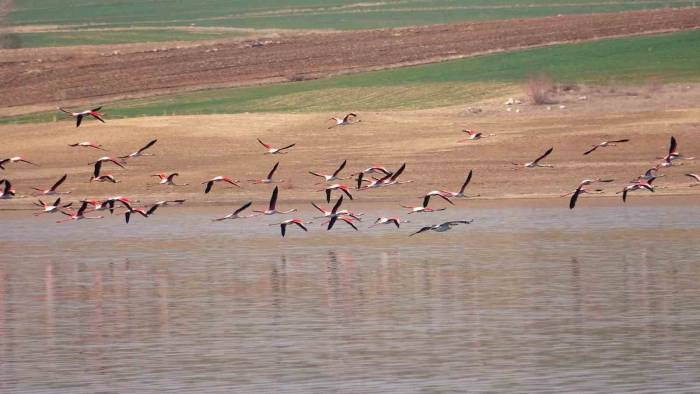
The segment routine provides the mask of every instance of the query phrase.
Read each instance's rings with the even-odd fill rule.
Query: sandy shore
[[[39,163],[40,167],[10,163],[0,176],[11,180],[20,198],[0,201],[0,210],[32,209],[32,187],[47,188],[66,172],[69,177],[60,190],[73,191],[64,200],[124,195],[145,203],[162,199],[185,198],[193,205],[235,205],[248,200],[263,202],[268,199],[273,185],[253,185],[246,180],[264,177],[277,160],[281,163],[275,177],[280,183],[280,207],[322,200],[321,186],[307,171],[332,172],[345,158],[349,162],[343,176],[375,164],[396,170],[404,161],[408,165],[401,179],[415,182],[369,191],[352,191],[357,203],[419,205],[422,193],[437,189],[457,190],[471,168],[475,172],[467,193],[480,195],[468,203],[486,206],[529,206],[550,206],[567,205],[559,195],[573,190],[583,178],[613,178],[617,181],[603,186],[608,198],[587,195],[581,206],[617,203],[615,192],[650,167],[667,151],[671,134],[679,140],[680,152],[687,156],[700,155],[700,109],[692,105],[700,100],[700,84],[658,87],[653,94],[622,92],[611,93],[593,89],[586,90],[587,100],[564,96],[558,98],[566,108],[519,105],[520,112],[507,111],[502,99],[480,103],[480,114],[468,114],[460,107],[414,112],[361,113],[359,124],[327,130],[329,114],[252,114],[139,118],[107,121],[105,125],[88,120],[78,129],[70,120],[47,124],[0,126],[3,157],[18,156]],[[661,201],[663,195],[679,195],[671,203],[697,203],[700,187],[688,187],[692,182],[685,172],[700,172],[700,160],[663,170],[656,194],[636,192],[631,201]],[[121,183],[88,183],[93,168],[87,164],[106,153],[88,148],[69,148],[68,143],[87,141],[103,144],[110,156],[131,153],[155,137],[159,142],[150,150],[157,156],[132,159],[124,170],[107,163],[103,172],[112,173]],[[555,150],[547,160],[555,169],[517,169],[510,162],[528,162],[552,146]],[[201,182],[220,174],[242,180],[242,189],[217,185],[205,196]],[[159,186],[151,175],[161,172],[179,172],[178,182],[190,184],[182,187]],[[603,149],[587,156],[581,155],[592,143],[629,137],[630,143]],[[267,155],[255,138],[277,146],[297,143],[286,155]],[[490,136],[478,141],[456,142],[466,136],[459,131],[465,126]]]

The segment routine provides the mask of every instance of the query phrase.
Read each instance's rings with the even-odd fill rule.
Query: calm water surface
[[[287,239],[280,239],[277,228],[265,225],[274,221],[211,223],[208,219],[222,212],[169,208],[148,219],[126,225],[115,219],[54,225],[58,216],[34,218],[27,212],[0,212],[2,226],[13,230],[0,233],[0,392],[84,393],[105,392],[333,392],[348,393],[389,392],[661,392],[700,392],[700,215],[695,207],[661,208],[623,208],[578,209],[488,209],[415,216],[398,232],[389,227],[353,232],[342,227],[328,235],[313,224],[308,235],[292,228]],[[446,233],[430,233],[408,238],[411,229],[461,216],[476,218],[474,223]]]

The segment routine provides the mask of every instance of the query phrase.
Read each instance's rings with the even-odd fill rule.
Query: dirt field
[[[659,86],[630,90],[585,88],[556,98],[561,103],[550,107],[516,104],[509,112],[503,103],[507,97],[479,104],[480,114],[471,114],[458,107],[416,112],[359,113],[362,123],[328,130],[327,114],[232,115],[164,117],[115,120],[102,125],[88,119],[78,130],[71,121],[39,125],[1,126],[0,132],[3,137],[2,156],[20,155],[41,165],[37,167],[11,163],[0,175],[11,180],[19,195],[31,195],[30,186],[48,187],[64,173],[70,174],[62,189],[74,191],[68,199],[124,195],[147,202],[165,198],[187,198],[192,205],[211,204],[233,205],[249,199],[261,202],[268,200],[272,185],[250,185],[246,180],[264,177],[277,160],[281,163],[275,178],[286,181],[280,184],[282,205],[308,206],[308,201],[323,199],[315,180],[307,171],[332,172],[342,160],[347,159],[348,165],[343,176],[377,163],[395,170],[405,161],[408,167],[401,179],[416,182],[372,191],[353,192],[358,203],[419,204],[422,193],[439,188],[457,190],[469,169],[474,169],[474,178],[467,191],[482,197],[462,203],[468,205],[486,200],[507,199],[513,204],[524,199],[550,197],[551,204],[566,206],[568,200],[558,198],[559,194],[572,190],[582,178],[616,178],[614,183],[603,186],[611,197],[632,179],[659,161],[656,157],[665,155],[671,134],[678,139],[681,153],[690,156],[700,155],[700,109],[694,104],[700,101],[700,84]],[[67,144],[82,141],[100,142],[114,155],[123,155],[136,150],[154,137],[159,139],[151,151],[158,156],[132,159],[125,170],[106,164],[105,172],[114,174],[121,184],[89,183],[92,167],[87,164],[105,153],[85,148],[68,148]],[[698,197],[700,187],[688,187],[692,181],[683,173],[700,171],[700,160],[662,171],[666,175],[657,181],[659,189],[655,194],[636,192],[627,204],[636,204],[670,194]],[[201,182],[217,175],[227,175],[244,181],[242,190],[215,185],[213,192],[205,196]],[[555,150],[546,162],[554,164],[554,169],[515,169],[510,163],[531,161],[551,146]],[[154,185],[153,173],[179,171],[178,181],[190,186],[172,188]],[[599,150],[588,156],[581,155],[590,145],[606,139],[631,138],[629,143]],[[286,155],[265,155],[256,138],[277,146],[297,143]],[[493,135],[479,141],[456,142],[464,137],[461,127],[468,127]],[[0,209],[28,209],[33,197],[0,202]],[[585,197],[580,204],[584,206],[601,200]]]
[[[3,99],[2,116],[52,108],[57,104],[74,105],[216,87],[247,85],[295,80],[439,61],[495,51],[503,51],[566,42],[696,28],[700,27],[700,7],[624,13],[556,17],[356,32],[310,34],[265,40],[262,47],[253,47],[250,40],[236,40],[204,45],[187,45],[159,50],[145,49],[143,44],[118,48],[84,47],[14,50],[0,51],[0,95]],[[153,44],[153,48],[163,48],[163,44]]]

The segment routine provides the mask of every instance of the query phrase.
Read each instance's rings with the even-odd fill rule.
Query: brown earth
[[[0,51],[0,94],[5,115],[51,108],[58,104],[75,105],[217,87],[236,86],[287,81],[441,61],[497,51],[504,51],[567,42],[699,28],[700,24],[700,8],[686,8],[607,14],[569,16],[352,32],[307,34],[273,39],[258,47],[253,47],[251,40],[236,40],[205,44],[193,44],[163,49],[164,44],[153,44],[152,49],[146,51],[141,43],[132,48],[122,45],[120,50],[91,47],[8,50]]]
[[[145,202],[168,198],[186,198],[191,205],[235,205],[248,200],[265,203],[273,187],[269,185],[252,185],[245,180],[263,177],[278,160],[281,164],[274,179],[281,180],[281,206],[308,207],[308,201],[321,201],[322,195],[309,171],[332,172],[345,158],[349,162],[343,176],[377,163],[396,170],[404,161],[408,165],[402,179],[416,182],[377,190],[352,192],[357,203],[385,203],[400,212],[399,204],[418,204],[423,193],[436,189],[457,190],[469,169],[474,169],[474,179],[466,192],[481,196],[457,204],[467,206],[497,201],[496,206],[519,205],[527,199],[543,199],[564,208],[568,200],[557,196],[574,189],[583,178],[614,178],[616,182],[602,186],[615,205],[621,203],[615,193],[665,155],[671,134],[678,139],[681,154],[700,157],[700,110],[695,103],[700,102],[700,84],[618,89],[585,88],[555,97],[559,104],[550,107],[521,104],[506,108],[505,97],[477,104],[482,112],[472,114],[459,107],[409,112],[360,113],[361,124],[327,130],[327,114],[255,114],[161,117],[108,120],[104,125],[88,119],[78,130],[69,120],[46,124],[0,126],[3,157],[20,155],[41,165],[9,164],[0,176],[11,180],[19,195],[30,196],[32,186],[48,187],[66,172],[69,176],[62,189],[74,192],[63,200],[125,195]],[[700,187],[687,187],[693,182],[683,173],[700,171],[700,160],[686,160],[681,166],[664,169],[656,193],[635,192],[627,203],[631,205],[663,200],[659,196],[682,195],[696,205],[700,200]],[[154,137],[159,141],[151,150],[157,156],[132,159],[124,170],[107,163],[103,169],[121,180],[120,184],[88,183],[92,168],[88,163],[106,153],[85,148],[69,148],[67,144],[82,141],[102,143],[111,155],[123,155],[137,149]],[[217,175],[227,175],[244,181],[241,189],[217,185],[205,196],[201,182]],[[550,146],[555,150],[546,161],[556,168],[517,169],[510,163],[532,161]],[[191,184],[183,187],[154,186],[154,173],[179,171],[178,182]],[[592,143],[629,137],[630,143],[601,149],[588,156],[581,155]],[[265,155],[256,138],[277,146],[296,143],[287,155]],[[0,202],[0,209],[30,209],[33,196]],[[456,142],[464,138],[463,126],[493,135],[478,141]],[[580,206],[596,205],[605,200],[584,195]]]

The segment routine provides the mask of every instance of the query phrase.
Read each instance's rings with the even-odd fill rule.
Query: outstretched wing
[[[60,186],[66,179],[67,178],[67,174],[64,174],[51,188],[50,190],[54,190]]]
[[[592,148],[587,151],[583,153],[583,155],[587,155],[591,153],[596,150],[599,146],[600,145],[594,145]]]
[[[580,195],[582,190],[580,187],[576,189],[574,193],[573,193],[569,203],[569,207],[570,209],[574,209],[575,206],[579,195]]]
[[[145,146],[138,150],[138,152],[142,152],[154,145],[157,141],[157,139],[155,139],[146,144]]]
[[[345,168],[347,161],[348,160],[344,160],[342,164],[339,167],[333,174],[334,178],[335,177]]]
[[[553,149],[553,147],[550,147],[545,153],[536,159],[533,163],[537,163],[548,156],[548,155],[552,153]]]
[[[234,211],[234,216],[237,215],[246,209],[251,206],[252,202],[253,201],[250,201],[245,204],[241,206],[241,207]]]
[[[263,146],[268,149],[272,148],[271,147],[270,145],[266,144],[263,142],[258,138],[257,141]]]
[[[279,165],[279,162],[277,162],[273,167],[267,176],[267,179],[271,179],[274,173],[277,169]]]

